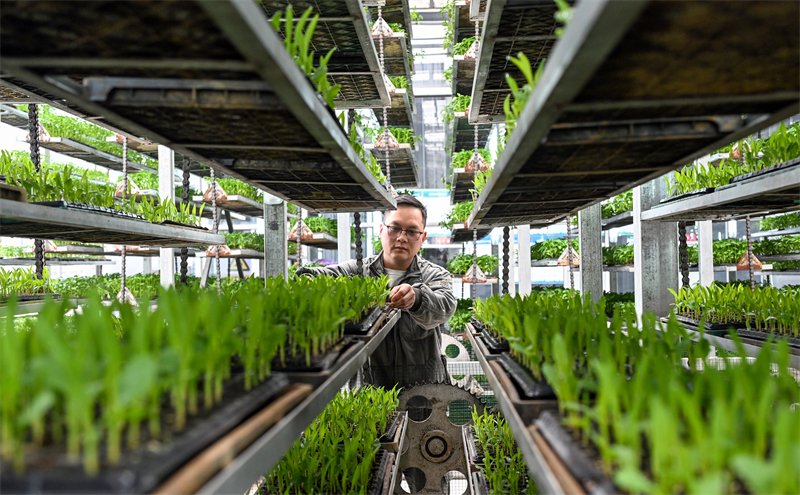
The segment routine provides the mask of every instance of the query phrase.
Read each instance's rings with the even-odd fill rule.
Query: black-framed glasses
[[[418,231],[414,230],[406,230],[392,226],[384,225],[387,229],[389,237],[396,238],[400,237],[401,233],[405,232],[408,240],[413,241],[419,240],[419,239],[423,232]]]

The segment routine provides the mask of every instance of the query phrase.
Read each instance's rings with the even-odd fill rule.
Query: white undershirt
[[[396,286],[400,279],[405,276],[406,272],[405,270],[397,270],[393,269],[385,268],[386,273],[389,278],[389,288]]]

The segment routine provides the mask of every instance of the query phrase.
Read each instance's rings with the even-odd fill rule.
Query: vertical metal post
[[[357,269],[357,273],[363,274],[363,248],[361,238],[361,214],[357,212],[354,215],[354,222],[356,254]]]
[[[127,163],[128,155],[128,138],[123,136],[123,158],[122,162],[123,182],[123,201],[127,201],[129,184],[128,179]],[[121,289],[118,298],[121,301],[125,301],[127,289],[126,284],[126,245],[122,245],[121,262]]]
[[[39,130],[38,105],[31,103],[28,107],[29,138],[30,142],[30,157],[37,174],[41,172],[41,161],[39,151]],[[35,238],[34,243],[35,271],[38,280],[43,279],[45,261],[43,240]]]
[[[388,127],[388,117],[387,108],[385,105],[382,110],[384,133],[384,140],[386,156],[385,155],[386,178],[385,184],[387,189],[391,190],[391,176],[389,150]],[[379,39],[379,53],[382,78],[385,82],[386,77],[384,49],[384,40],[383,31],[381,31]],[[378,21],[382,20],[382,7],[380,3],[378,5]]]
[[[579,230],[579,256],[580,262],[579,269],[581,294],[591,293],[591,297],[594,302],[599,302],[603,294],[603,284],[602,230],[601,205],[598,203],[578,212]]]
[[[231,216],[229,211],[225,208],[225,213],[226,221],[229,233],[233,233],[234,229]],[[244,275],[243,270],[240,259],[236,258],[235,261],[236,266],[239,278],[244,280]],[[228,270],[230,273],[230,259],[228,262]]]
[[[174,153],[170,148],[159,145],[158,148],[159,170],[158,176],[159,184],[159,197],[161,202],[170,202],[174,203],[175,199],[174,190]],[[175,254],[173,248],[160,248],[160,280],[161,286],[166,288],[174,286],[175,278],[174,258]]]
[[[288,248],[287,213],[287,203],[280,198],[264,192],[264,221],[265,225],[264,236],[264,277],[279,277],[288,278]]]
[[[190,199],[190,173],[189,171],[191,160],[188,156],[184,156],[182,162],[183,179],[182,182],[182,191],[181,200],[183,204],[188,206]],[[180,256],[180,285],[185,286],[189,283],[187,282],[188,268],[188,247],[181,247]]]
[[[752,246],[751,227],[751,222],[750,215],[746,215],[746,227],[747,249],[748,266],[749,274],[749,279],[751,291],[755,291],[755,281],[754,277],[753,256]],[[740,149],[740,153],[741,153],[743,157],[743,150]]]
[[[572,251],[572,216],[568,215],[566,218],[567,226],[567,246],[568,266],[570,282],[570,289],[575,290],[574,281],[573,252]]]
[[[518,253],[519,293],[522,295],[529,295],[531,292],[531,270],[530,247],[530,225],[525,225],[517,227],[518,239]]]
[[[473,229],[473,277],[477,279],[477,229]],[[474,279],[471,285],[471,297],[473,304],[473,314],[475,310],[475,302],[477,298],[477,284]]]
[[[674,298],[668,289],[678,290],[678,262],[676,226],[674,222],[642,222],[641,213],[658,204],[668,193],[664,178],[657,178],[634,189],[633,200],[634,208],[633,212],[635,244],[634,253],[634,276],[636,313],[640,315],[647,310],[653,312],[660,316],[667,316],[671,310]]]
[[[502,294],[509,294],[509,254],[510,247],[509,243],[510,231],[510,227],[506,226],[503,229],[503,249],[502,272]]]
[[[215,170],[210,167],[210,172],[212,195],[213,233],[218,235],[219,221],[219,212],[216,205],[216,200],[217,192]],[[222,292],[221,285],[221,280],[222,276],[220,268],[219,249],[215,249],[215,259],[216,277],[218,293],[220,296]]]
[[[351,246],[352,242],[351,238],[350,221],[350,213],[337,213],[337,224],[338,234],[337,238],[338,248],[338,263],[340,264],[351,259]]]
[[[710,286],[714,280],[713,253],[713,225],[711,220],[703,221],[695,223],[698,227],[698,261],[699,281],[701,286]]]
[[[678,222],[679,257],[681,277],[681,287],[690,287],[688,259],[688,246],[686,236],[686,222]]]

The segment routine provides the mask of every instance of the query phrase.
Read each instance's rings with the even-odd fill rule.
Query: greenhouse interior
[[[800,494],[800,2],[793,0],[82,0],[6,0],[0,12],[0,493],[233,494]]]

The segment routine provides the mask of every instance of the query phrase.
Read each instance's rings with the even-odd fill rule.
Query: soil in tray
[[[312,358],[309,365],[303,352],[297,356],[290,356],[286,355],[282,364],[279,355],[272,359],[271,369],[275,371],[294,372],[321,372],[330,369],[344,351],[356,341],[352,337],[346,336],[328,352]]]
[[[745,328],[745,323],[736,322],[726,323],[718,323],[705,321],[704,326],[705,330],[715,332],[715,335],[726,334],[729,328]],[[676,315],[676,319],[680,322],[694,327],[699,329],[700,321],[680,315]]]
[[[585,488],[588,493],[596,495],[618,493],[620,492],[601,470],[599,461],[600,457],[598,452],[590,443],[585,451],[577,438],[573,430],[565,428],[561,425],[561,419],[558,415],[545,411],[535,423],[540,432],[555,453],[561,460],[572,476]]]
[[[344,330],[346,335],[353,335],[362,336],[367,334],[375,323],[384,313],[384,308],[378,307],[372,308],[368,314],[358,322],[349,321],[345,323],[345,328]]]
[[[800,349],[800,338],[752,329],[743,329],[741,328],[736,330],[736,333],[741,336],[758,340],[765,341],[770,338],[773,338],[776,343],[781,340],[786,340],[791,347]]]
[[[239,372],[226,382],[223,392],[223,399],[213,409],[206,411],[203,407],[203,385],[199,383],[198,414],[187,417],[185,428],[179,432],[173,432],[174,414],[169,397],[165,396],[162,407],[161,419],[162,439],[155,439],[150,436],[146,420],[142,425],[139,449],[132,451],[123,443],[122,457],[118,465],[113,467],[105,466],[105,442],[100,445],[101,470],[94,478],[86,475],[81,462],[72,462],[67,459],[65,445],[46,444],[43,448],[31,450],[26,459],[26,470],[18,475],[6,461],[0,467],[4,475],[0,479],[0,493],[146,493],[152,491],[172,474],[214,442],[260,410],[277,397],[288,384],[286,377],[276,373],[266,381],[245,392],[243,374]]]
[[[498,353],[508,352],[510,349],[508,341],[499,341],[492,335],[488,332],[482,332],[480,338],[482,338],[488,350],[494,354],[500,354]]]
[[[544,379],[540,380],[536,379],[508,353],[503,353],[498,360],[499,363],[511,378],[521,398],[526,399],[551,400],[555,400],[556,396],[554,391]]]

